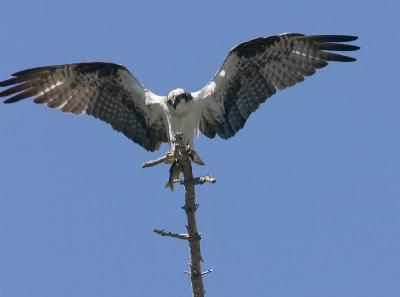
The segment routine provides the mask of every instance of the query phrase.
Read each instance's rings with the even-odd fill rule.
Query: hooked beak
[[[173,107],[174,107],[175,110],[176,108],[176,103],[175,105],[172,99],[168,99],[167,102],[167,103]]]
[[[167,103],[173,107],[175,110],[177,106],[180,102],[180,100],[176,98],[174,99],[176,100],[169,99],[168,98]]]

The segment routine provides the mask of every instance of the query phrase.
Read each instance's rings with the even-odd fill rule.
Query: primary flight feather
[[[0,82],[0,87],[6,87],[0,93],[0,97],[8,97],[3,103],[11,103],[32,97],[35,103],[45,104],[49,107],[79,115],[85,113],[108,123],[117,131],[121,132],[136,143],[150,151],[157,151],[163,142],[170,143],[170,152],[174,151],[173,142],[175,133],[182,132],[185,143],[193,149],[193,139],[198,130],[211,139],[217,134],[222,138],[227,139],[235,135],[244,125],[249,116],[268,98],[278,91],[302,81],[306,77],[314,74],[317,69],[325,67],[330,61],[345,62],[353,62],[354,58],[331,52],[335,51],[350,51],[359,50],[357,46],[344,43],[354,41],[358,37],[345,35],[320,35],[308,36],[296,33],[287,33],[274,36],[262,37],[241,43],[230,50],[224,62],[211,81],[199,91],[187,92],[181,88],[173,90],[166,96],[158,96],[146,88],[122,65],[102,62],[80,63],[40,67],[24,70],[13,74],[11,79]],[[199,164],[203,164],[198,154],[194,153],[193,161]]]

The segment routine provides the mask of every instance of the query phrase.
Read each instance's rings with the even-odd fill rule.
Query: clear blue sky
[[[180,1],[86,1],[26,1],[2,1],[0,22],[1,32],[0,79],[6,79],[12,73],[29,67],[83,61],[112,61],[124,64],[148,87],[158,94],[166,94],[171,88],[180,87],[193,91],[203,86],[213,75],[232,46],[246,39],[285,32],[301,32],[309,34],[352,34],[360,36],[356,64],[332,64],[301,84],[281,92],[270,99],[254,114],[237,136],[230,140],[210,140],[200,135],[196,145],[207,166],[194,168],[196,175],[210,173],[219,180],[215,185],[198,187],[198,224],[203,236],[202,245],[205,269],[214,268],[215,272],[205,278],[207,296],[350,297],[400,296],[400,157],[399,120],[400,100],[398,93],[399,5],[397,1]],[[182,241],[160,238],[151,232],[156,227],[184,233],[185,216],[180,207],[183,203],[181,188],[173,193],[162,188],[168,176],[168,166],[142,170],[141,163],[162,154],[167,148],[156,154],[148,153],[105,124],[88,117],[74,117],[36,105],[28,100],[14,105],[0,105],[0,297],[27,297],[190,296],[190,284],[183,271],[188,269],[188,246]]]

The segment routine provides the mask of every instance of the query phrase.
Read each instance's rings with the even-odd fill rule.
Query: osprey
[[[0,87],[9,87],[0,93],[0,97],[10,97],[3,103],[13,103],[32,96],[35,103],[43,103],[52,108],[78,115],[85,113],[108,123],[117,131],[121,132],[148,151],[157,151],[163,142],[167,142],[171,145],[169,151],[172,156],[174,135],[182,132],[184,143],[193,150],[193,163],[204,164],[193,148],[193,138],[199,131],[209,138],[214,138],[217,133],[223,140],[232,137],[242,128],[249,117],[258,107],[278,90],[284,89],[304,80],[305,77],[314,74],[317,69],[325,67],[328,61],[351,62],[354,58],[330,52],[331,51],[354,51],[360,47],[342,43],[357,40],[356,36],[340,35],[320,35],[308,36],[297,33],[286,33],[274,36],[262,37],[241,43],[230,50],[224,62],[211,81],[198,91],[190,92],[180,88],[173,90],[166,96],[159,96],[143,86],[123,65],[103,62],[77,63],[33,68],[14,73],[10,79],[0,82]]]

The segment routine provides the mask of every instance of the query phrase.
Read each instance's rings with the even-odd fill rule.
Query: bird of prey
[[[10,79],[0,82],[0,87],[6,87],[0,93],[0,97],[8,97],[3,103],[13,103],[33,96],[35,103],[42,103],[52,108],[78,115],[85,113],[108,123],[117,131],[121,132],[133,141],[149,151],[157,151],[163,142],[168,142],[170,146],[169,151],[172,156],[174,151],[173,142],[175,133],[182,133],[184,142],[194,152],[192,161],[199,164],[204,164],[192,145],[194,137],[199,131],[209,138],[213,138],[218,134],[223,140],[234,136],[245,124],[251,113],[257,110],[261,103],[278,91],[294,85],[324,67],[331,61],[352,62],[354,58],[332,52],[359,50],[358,46],[345,43],[357,40],[357,36],[339,35],[307,35],[296,33],[285,33],[278,35],[258,38],[238,44],[230,50],[222,65],[211,80],[202,89],[190,93],[181,88],[174,89],[166,96],[157,95],[142,85],[124,66],[112,63],[100,62],[79,63],[32,68],[14,73]]]

